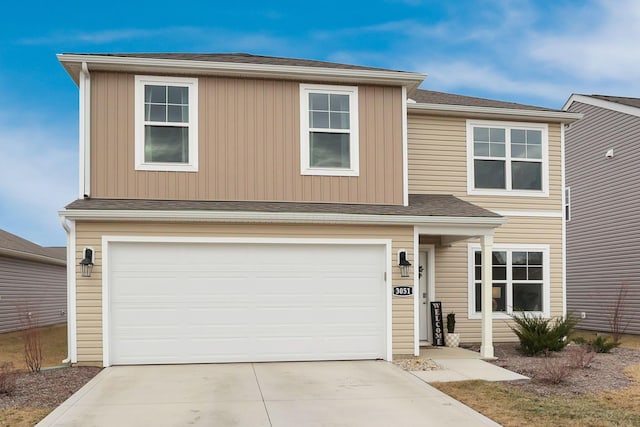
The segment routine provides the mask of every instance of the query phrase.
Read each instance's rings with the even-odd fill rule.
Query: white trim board
[[[562,108],[566,111],[575,102],[586,104],[622,113],[640,117],[640,108],[621,104],[611,101],[603,100],[586,95],[572,94]]]
[[[112,235],[102,235],[102,343],[103,367],[111,366],[110,353],[110,312],[109,273],[109,260],[110,244],[121,242],[144,243],[152,242],[157,243],[199,243],[203,244],[212,243],[287,244],[296,244],[307,245],[311,244],[324,245],[363,245],[384,246],[387,259],[386,266],[385,298],[386,312],[385,326],[386,330],[386,360],[392,361],[392,262],[391,258],[392,252],[392,239],[343,239],[303,238],[260,238],[256,237],[234,238],[204,237],[158,236]]]
[[[537,217],[558,218],[563,218],[563,211],[543,210],[494,210],[494,212],[502,216],[527,217]]]
[[[410,103],[408,107],[410,113],[428,113],[446,115],[459,115],[463,112],[466,116],[483,117],[495,116],[493,117],[508,116],[518,119],[530,119],[539,121],[554,122],[570,123],[582,118],[582,114],[569,112],[557,111],[518,109],[491,107],[484,107],[465,105],[431,104],[433,103]]]

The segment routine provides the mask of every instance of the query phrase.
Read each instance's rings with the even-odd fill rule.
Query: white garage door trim
[[[111,366],[110,319],[109,259],[110,243],[130,242],[137,243],[206,243],[275,244],[294,244],[307,245],[311,244],[326,245],[376,245],[385,247],[386,257],[385,303],[386,319],[386,360],[392,361],[392,307],[391,294],[392,282],[391,278],[392,266],[392,241],[388,239],[340,239],[298,238],[234,238],[200,237],[147,236],[102,236],[102,333],[103,367]]]

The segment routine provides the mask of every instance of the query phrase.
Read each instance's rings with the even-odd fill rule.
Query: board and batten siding
[[[567,309],[579,315],[584,312],[586,316],[580,323],[581,328],[609,332],[611,318],[620,287],[625,282],[628,286],[628,293],[624,299],[622,324],[629,333],[640,334],[640,196],[640,145],[640,117],[574,101],[568,111],[583,113],[584,117],[570,126],[566,133],[566,185],[570,187],[571,201],[571,218],[567,225]],[[605,155],[609,149],[614,149],[614,157],[609,159]]]
[[[26,313],[32,313],[32,319],[42,326],[63,323],[67,322],[67,286],[66,267],[62,265],[57,265],[10,257],[0,256],[0,333],[4,333],[19,330],[25,328],[20,316]]]
[[[180,200],[227,200],[325,202],[381,204],[403,204],[402,121],[402,88],[365,85],[359,86],[359,159],[360,173],[358,177],[304,176],[300,174],[300,115],[299,82],[199,76],[199,84],[199,172],[136,171],[134,156],[134,75],[124,73],[92,72],[91,80],[91,196],[97,198]]]
[[[561,145],[560,124],[549,124],[549,197],[480,196],[467,194],[467,152],[466,119],[459,117],[450,117],[410,114],[408,118],[408,144],[409,194],[450,194],[491,210],[555,210],[560,212],[562,208]]]
[[[245,224],[183,223],[139,222],[122,223],[116,222],[80,222],[76,223],[76,265],[80,262],[82,248],[89,247],[96,249],[93,273],[90,278],[81,277],[79,272],[76,273],[77,330],[76,331],[78,364],[102,365],[102,235],[147,236],[232,237],[294,238],[364,239],[392,239],[392,267],[396,265],[396,252],[402,248],[407,249],[409,259],[413,260],[413,227],[407,226],[308,225]],[[414,350],[413,298],[392,298],[392,354],[413,354]],[[393,285],[412,286],[413,280],[400,278],[398,267],[392,269]]]
[[[469,306],[469,290],[468,243],[480,243],[474,239],[466,241],[457,242],[448,247],[436,247],[435,258],[435,301],[442,301],[443,313],[456,312],[456,332],[460,333],[462,342],[481,342],[481,320],[468,318]],[[550,308],[552,317],[561,316],[563,312],[562,279],[562,259],[561,255],[562,243],[561,231],[562,225],[562,218],[557,218],[509,217],[507,223],[496,229],[494,240],[494,247],[503,244],[540,244],[549,245],[550,269]],[[494,338],[495,342],[509,342],[517,339],[509,327],[510,321],[501,319],[494,319],[493,324]]]

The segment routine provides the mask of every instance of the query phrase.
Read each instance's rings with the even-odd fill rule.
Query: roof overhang
[[[286,223],[309,224],[352,224],[375,225],[412,225],[454,227],[459,230],[480,228],[487,229],[497,228],[508,221],[503,217],[460,217],[438,216],[398,215],[325,213],[293,212],[220,211],[166,210],[106,210],[84,209],[66,209],[59,211],[59,215],[70,220],[113,221],[152,221],[175,222],[215,222],[238,223]]]
[[[417,88],[425,78],[425,74],[398,71],[351,69],[284,65],[188,60],[92,55],[70,54],[58,54],[57,57],[77,85],[79,81],[79,76],[83,63],[87,64],[88,71],[113,71],[137,73],[225,76],[280,79],[304,81],[386,85],[407,87],[409,93]]]
[[[521,120],[552,123],[571,123],[584,117],[581,113],[573,113],[561,111],[532,110],[528,109],[515,109],[491,107],[457,105],[422,103],[408,103],[407,106],[408,113],[437,115],[446,116],[462,116],[470,118],[486,118],[506,120]]]
[[[4,256],[12,258],[24,259],[25,260],[43,263],[55,265],[66,266],[66,260],[62,260],[57,258],[49,257],[42,255],[36,254],[20,251],[4,248],[0,248],[0,256]]]
[[[571,105],[575,102],[586,104],[631,115],[638,117],[640,117],[640,108],[635,107],[601,99],[585,95],[576,94],[572,94],[563,106],[563,110],[568,110]]]

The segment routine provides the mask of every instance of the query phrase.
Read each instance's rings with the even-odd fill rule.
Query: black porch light
[[[409,273],[409,268],[411,264],[407,259],[405,250],[400,250],[398,253],[398,264],[400,271],[400,273],[401,277],[405,278],[410,276]]]
[[[80,263],[81,269],[81,273],[82,277],[91,277],[92,270],[94,265],[93,258],[93,250],[90,248],[84,248],[83,253],[83,258]]]

